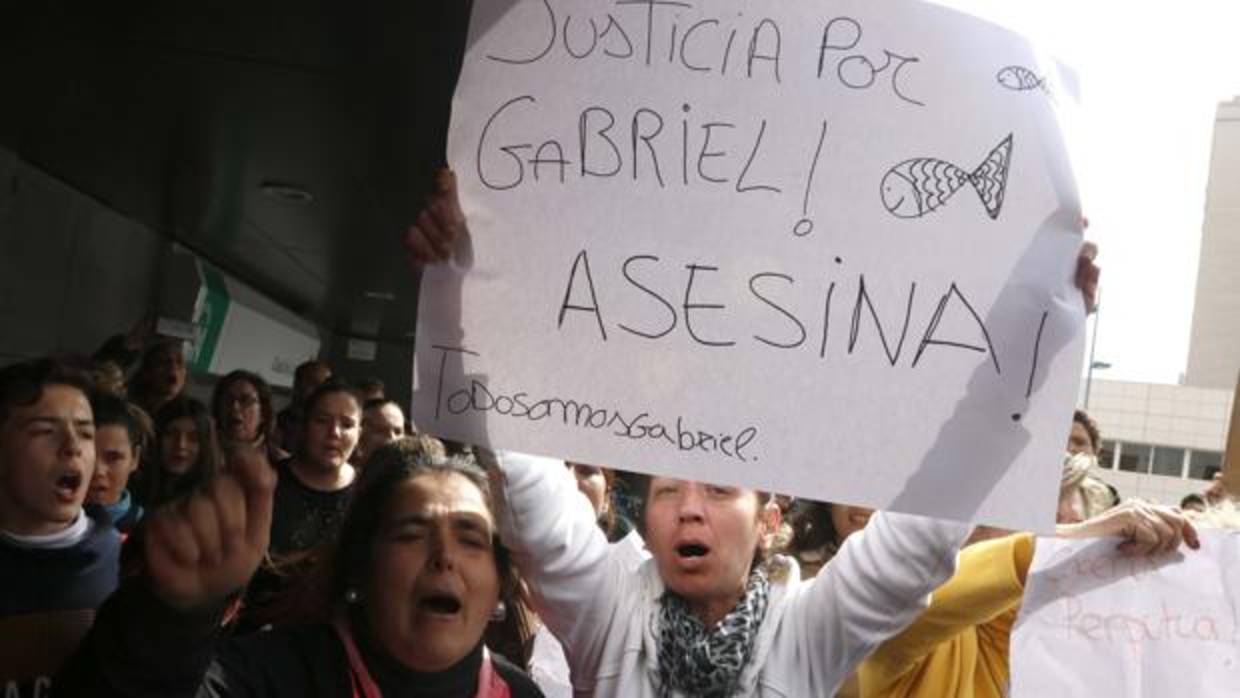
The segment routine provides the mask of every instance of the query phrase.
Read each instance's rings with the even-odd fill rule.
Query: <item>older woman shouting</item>
[[[222,698],[226,697],[375,698],[382,696],[494,698],[529,698],[543,695],[516,667],[486,651],[481,637],[503,597],[515,602],[516,583],[495,540],[487,478],[471,461],[425,457],[403,440],[378,451],[344,522],[339,541],[326,558],[305,622],[241,638],[220,639],[220,618],[228,600],[249,580],[266,550],[271,525],[274,472],[260,455],[233,460],[230,470],[184,502],[154,513],[145,536],[146,572],[107,601],[89,638],[56,684],[63,695]]]

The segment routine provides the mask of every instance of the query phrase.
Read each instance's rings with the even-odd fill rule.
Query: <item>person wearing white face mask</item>
[[[1096,456],[1086,452],[1065,455],[1061,480],[1060,494],[1056,518],[1057,524],[1076,524],[1099,515],[1118,504],[1105,483],[1093,476],[1092,472],[1096,469],[1097,461]]]

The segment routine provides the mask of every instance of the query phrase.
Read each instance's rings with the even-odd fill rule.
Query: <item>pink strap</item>
[[[352,694],[353,698],[382,698],[382,694],[361,658],[352,635],[343,617],[337,616],[333,622],[333,626],[345,649],[349,665],[353,690]]]
[[[362,660],[351,632],[343,618],[338,616],[332,624],[345,649],[349,665],[354,698],[382,698],[382,694]],[[479,684],[476,698],[511,698],[510,688],[495,670],[488,650],[484,646],[479,678]]]
[[[482,665],[480,671],[478,692],[476,698],[511,698],[510,688],[495,670],[489,654],[489,650],[484,645]]]

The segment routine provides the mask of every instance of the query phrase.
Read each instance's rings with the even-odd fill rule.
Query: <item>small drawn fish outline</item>
[[[1039,90],[1049,95],[1050,93],[1045,76],[1040,76],[1030,69],[1019,65],[1009,65],[999,70],[996,75],[996,80],[1002,87],[1014,91],[1026,91]]]
[[[992,149],[978,166],[970,171],[938,158],[923,157],[907,159],[890,168],[884,175],[879,186],[880,198],[886,210],[895,217],[905,219],[920,218],[937,210],[953,198],[955,194],[967,184],[973,187],[991,219],[996,221],[1001,212],[1005,196],[1013,146],[1013,134],[1009,134]]]

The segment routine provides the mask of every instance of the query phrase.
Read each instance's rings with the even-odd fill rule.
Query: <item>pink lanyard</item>
[[[345,649],[349,664],[353,698],[382,698],[382,694],[361,658],[352,634],[343,618],[337,617],[333,622],[333,626]],[[475,698],[511,698],[511,692],[508,686],[494,669],[488,650],[484,646],[479,678],[479,687]]]

